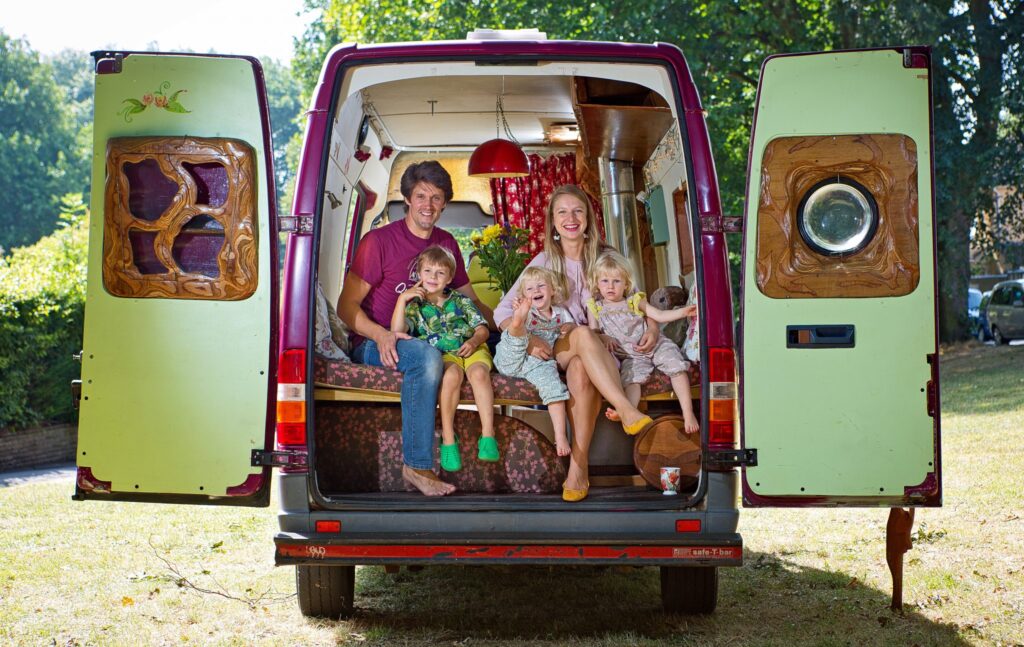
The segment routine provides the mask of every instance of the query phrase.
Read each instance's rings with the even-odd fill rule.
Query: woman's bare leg
[[[493,405],[494,395],[489,368],[486,363],[478,362],[467,367],[467,377],[471,385],[476,405],[478,409],[482,428],[482,436],[489,437],[494,437],[494,410]]]
[[[605,399],[615,408],[624,426],[633,425],[646,416],[627,398],[620,381],[620,376],[613,359],[600,339],[594,331],[584,326],[577,326],[569,335],[558,340],[555,350],[559,365],[567,368],[567,362],[574,358],[579,358],[582,362],[590,382]]]
[[[569,416],[572,429],[571,455],[566,484],[566,488],[580,490],[589,486],[589,451],[601,402],[600,395],[590,380],[582,358],[574,357],[569,360],[566,369],[566,383],[570,393],[569,408]]]
[[[461,385],[463,380],[463,371],[459,366],[453,363],[446,363],[444,371],[438,401],[440,410],[442,427],[442,443],[448,445],[455,443],[454,426],[454,418],[460,398]]]

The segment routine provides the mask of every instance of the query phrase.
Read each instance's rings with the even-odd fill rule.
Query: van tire
[[[306,566],[298,565],[296,569],[296,589],[300,610],[303,616],[336,620],[349,618],[354,610],[354,595],[355,565],[329,566]]]
[[[665,612],[671,614],[711,614],[717,606],[718,588],[718,567],[674,567],[660,566],[662,603]]]

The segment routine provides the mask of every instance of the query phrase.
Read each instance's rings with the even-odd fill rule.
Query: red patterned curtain
[[[509,224],[527,229],[530,233],[527,250],[531,259],[544,248],[544,223],[548,199],[556,187],[566,184],[578,184],[576,173],[576,156],[572,153],[551,155],[545,159],[536,154],[528,155],[531,172],[529,176],[522,178],[505,178],[504,181]],[[504,219],[501,196],[502,179],[491,179],[490,184],[495,221],[501,223]],[[603,221],[600,203],[591,195],[590,200],[596,214],[603,238]]]

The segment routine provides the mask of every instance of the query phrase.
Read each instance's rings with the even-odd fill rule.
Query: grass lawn
[[[435,567],[388,576],[380,566],[357,570],[357,614],[348,622],[312,622],[300,616],[294,596],[294,568],[273,566],[271,536],[276,530],[275,508],[257,510],[70,501],[70,481],[31,483],[0,489],[0,644],[53,645],[225,644],[494,645],[556,644],[583,645],[1024,645],[1024,505],[1021,498],[1024,458],[1024,347],[985,347],[967,344],[944,349],[942,399],[944,508],[918,510],[914,532],[915,546],[906,556],[903,614],[888,610],[890,582],[884,559],[885,509],[744,511],[740,522],[746,550],[744,567],[721,570],[719,609],[711,617],[672,617],[661,614],[657,569],[609,568]]]

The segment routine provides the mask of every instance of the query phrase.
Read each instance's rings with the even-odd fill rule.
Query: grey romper
[[[637,353],[633,348],[634,344],[638,343],[646,330],[646,318],[638,308],[639,304],[646,296],[642,291],[631,295],[621,306],[615,305],[610,307],[591,298],[587,303],[591,318],[597,321],[602,332],[616,340],[619,344],[622,353],[617,353],[621,360],[620,377],[623,385],[644,384],[656,367],[671,378],[687,371],[691,364],[684,359],[681,349],[668,338],[661,336],[652,352],[646,355]]]
[[[507,330],[502,332],[501,339],[497,345],[494,360],[495,366],[502,375],[526,379],[536,387],[544,404],[568,400],[569,394],[566,386],[559,376],[558,365],[554,359],[544,360],[528,355],[526,350],[530,334],[538,336],[553,347],[560,335],[560,329],[565,323],[576,323],[568,310],[559,306],[552,306],[552,316],[550,320],[541,316],[535,309],[531,308],[526,323],[528,335],[521,337],[511,336]]]

